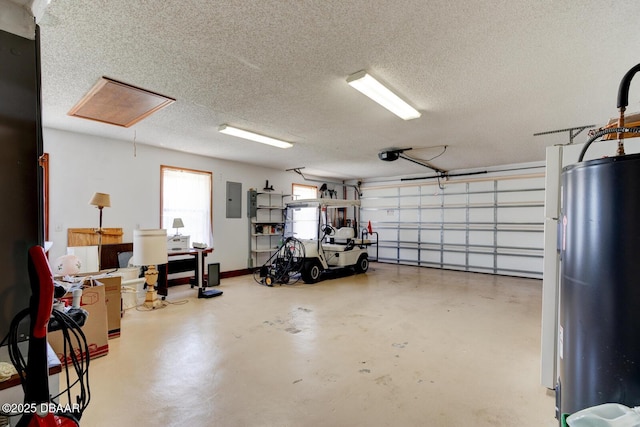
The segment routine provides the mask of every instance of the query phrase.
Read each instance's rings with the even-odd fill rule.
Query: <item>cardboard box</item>
[[[105,292],[105,285],[91,286],[83,288],[83,293],[80,306],[88,312],[88,317],[82,329],[86,339],[90,358],[95,358],[108,354],[109,349],[108,344],[107,323],[107,308]],[[62,331],[55,331],[48,334],[48,340],[50,345],[60,360],[63,366],[70,362],[70,358],[64,358],[64,344]],[[73,298],[69,293],[65,298]]]
[[[104,277],[96,279],[97,285],[101,284],[104,285],[105,291],[105,297],[107,308],[107,321],[108,339],[119,337],[121,333],[121,321],[122,307],[121,286],[122,276],[114,276],[112,277]]]
[[[89,273],[91,274],[77,276],[81,279],[85,276],[83,287],[87,287],[100,285],[105,286],[105,299],[107,306],[107,318],[108,338],[112,339],[120,336],[121,332],[122,302],[122,292],[121,288],[122,278],[120,275],[107,275],[100,273]],[[62,298],[68,306],[72,305],[72,301],[69,295]]]

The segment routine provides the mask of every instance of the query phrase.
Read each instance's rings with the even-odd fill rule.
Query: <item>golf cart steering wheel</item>
[[[326,224],[321,227],[321,230],[325,236],[333,236],[335,233],[335,229],[331,226],[327,224]]]

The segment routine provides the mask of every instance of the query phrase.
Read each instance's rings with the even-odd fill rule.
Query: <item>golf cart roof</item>
[[[360,206],[360,200],[348,200],[330,199],[321,198],[317,199],[303,199],[287,202],[286,205],[289,208],[316,207],[333,207],[337,208],[346,207],[356,207]]]

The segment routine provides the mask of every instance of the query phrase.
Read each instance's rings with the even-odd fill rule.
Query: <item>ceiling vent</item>
[[[102,76],[89,92],[69,111],[68,115],[124,127],[129,127],[161,109],[173,103],[175,99]]]

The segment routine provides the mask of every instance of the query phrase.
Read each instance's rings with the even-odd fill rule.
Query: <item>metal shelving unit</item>
[[[262,266],[273,254],[280,245],[282,241],[284,230],[284,199],[289,196],[284,194],[269,192],[260,192],[253,190],[248,190],[249,245],[249,250],[248,267],[253,268]]]
[[[538,278],[542,276],[544,213],[544,175],[534,176],[529,175],[525,177],[496,178],[463,182],[448,182],[442,191],[433,183],[363,188],[361,212],[362,224],[370,221],[374,230],[379,233],[378,259],[383,262]]]

